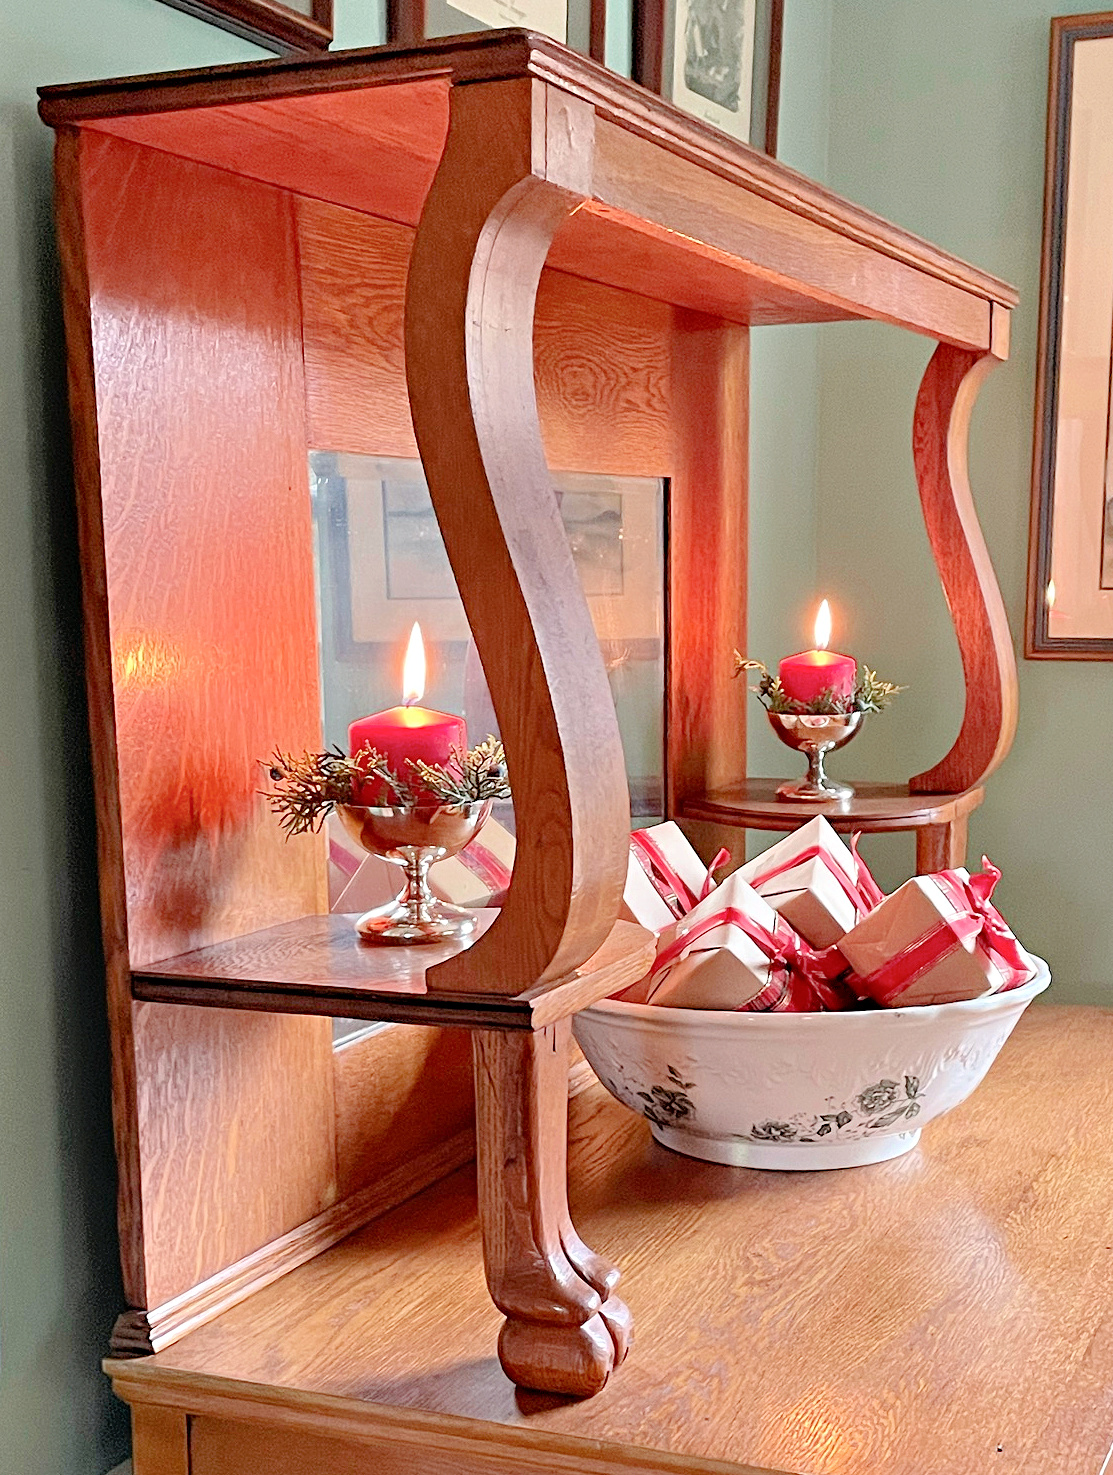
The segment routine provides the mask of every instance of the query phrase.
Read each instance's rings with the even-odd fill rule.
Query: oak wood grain
[[[402,93],[424,82],[436,82],[446,94],[450,83],[535,76],[591,103],[599,115],[656,144],[660,149],[690,160],[745,189],[780,202],[805,218],[824,223],[848,237],[873,245],[879,252],[1007,307],[1016,305],[1016,292],[1005,283],[883,219],[699,120],[603,67],[538,34],[504,30],[429,41],[419,46],[381,47],[332,55],[327,58],[261,62],[39,88],[41,114],[52,126],[204,109],[221,110],[264,100],[301,98],[368,91],[390,83],[394,97],[385,107],[410,105]],[[193,130],[200,136],[211,120],[196,116]]]
[[[120,792],[132,965],[314,910],[325,899],[323,847],[287,845],[259,795],[259,763],[280,739],[293,750],[321,745],[311,518],[307,486],[299,310],[290,202],[274,190],[107,137],[88,139],[83,173]]]
[[[913,791],[957,793],[981,784],[1007,756],[1016,731],[1019,697],[1015,653],[1004,604],[977,516],[968,476],[967,447],[972,408],[984,379],[999,360],[992,354],[967,353],[941,342],[927,366],[917,399],[913,427],[913,456],[926,528],[958,641],[966,693],[963,723],[952,747],[940,762],[909,780]]]
[[[117,1165],[117,1206],[121,1263],[125,1292],[135,1305],[146,1305],[140,1148],[135,1116],[136,1072],[116,724],[99,447],[90,286],[86,255],[85,212],[80,173],[88,142],[76,129],[64,128],[58,131],[55,152],[55,209],[67,354],[67,371],[81,564],[85,673],[92,752],[101,928],[106,970],[106,1001],[110,1041],[114,1141]]]
[[[134,1475],[191,1475],[188,1420],[180,1411],[149,1405],[137,1405],[132,1411],[132,1459]]]
[[[838,1173],[762,1174],[687,1160],[652,1144],[645,1125],[597,1091],[578,1098],[572,1109],[570,1202],[585,1235],[624,1262],[624,1289],[638,1313],[638,1339],[625,1368],[595,1400],[574,1403],[515,1395],[491,1354],[499,1316],[486,1298],[479,1269],[474,1187],[468,1172],[445,1181],[156,1358],[112,1368],[121,1390],[202,1411],[226,1398],[261,1399],[323,1432],[334,1415],[370,1432],[427,1430],[430,1441],[464,1428],[509,1460],[519,1448],[554,1438],[578,1442],[588,1460],[612,1450],[662,1452],[684,1469],[757,1467],[829,1475],[860,1469],[895,1475],[1098,1475],[1113,1443],[1113,1317],[1106,1123],[1113,1108],[1113,1083],[1105,1066],[1113,1043],[1113,1013],[1093,1008],[1031,1008],[982,1086],[965,1105],[927,1127],[919,1149],[892,1163]],[[692,1285],[700,1287],[700,1315],[692,1317]]]
[[[473,1037],[476,1096],[478,1198],[486,1280],[493,1301],[506,1318],[499,1335],[498,1350],[503,1371],[520,1387],[575,1397],[596,1395],[628,1351],[631,1333],[630,1311],[615,1294],[619,1270],[585,1245],[573,1227],[567,1203],[567,1163],[569,1020],[518,1038],[503,1032],[476,1031]]]
[[[406,299],[406,361],[412,416],[435,511],[487,679],[507,757],[518,837],[513,877],[499,917],[473,947],[438,965],[431,983],[439,989],[517,992],[569,973],[601,945],[617,916],[626,870],[630,816],[621,739],[603,662],[545,462],[533,376],[533,324],[538,280],[556,228],[591,191],[594,114],[587,104],[527,79],[454,89],[446,148],[415,239]]]
[[[674,314],[671,355],[674,390],[674,470],[669,502],[669,620],[666,802],[669,815],[684,814],[691,795],[730,782],[744,763],[747,695],[744,684],[733,680],[722,651],[745,643],[748,538],[749,330],[680,310]]]
[[[417,457],[405,380],[404,299],[413,230],[363,213],[304,199],[296,202],[303,312],[308,433],[311,445],[371,455]],[[668,347],[670,313],[661,303],[546,270],[539,285],[534,332],[534,372],[546,458],[551,468],[585,473],[660,476],[670,474],[670,385]]]
[[[133,1309],[120,1315],[112,1333],[111,1352],[123,1357],[160,1351],[323,1251],[384,1212],[411,1197],[475,1157],[474,1123],[452,1136],[439,1138],[432,1147],[416,1152],[392,1170],[371,1174],[372,1164],[363,1159],[360,1165],[368,1169],[368,1180],[322,1212],[165,1303],[146,1310]],[[426,1102],[414,1102],[415,1112],[423,1109],[427,1120],[431,1115]]]
[[[333,1056],[338,1196],[343,1199],[438,1148],[441,1143],[475,1135],[470,1043],[464,1032],[397,1025],[345,1044]]]
[[[437,944],[422,948],[380,947],[364,943],[355,932],[353,915],[310,916],[158,963],[134,975],[133,990],[136,998],[196,1006],[486,1028],[538,1029],[642,977],[655,951],[653,934],[633,923],[616,922],[601,948],[563,978],[534,985],[515,994],[445,991],[430,985],[440,965],[460,951],[459,944]],[[480,914],[480,938],[498,914],[490,910]]]

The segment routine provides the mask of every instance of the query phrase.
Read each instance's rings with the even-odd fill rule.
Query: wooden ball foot
[[[498,1350],[501,1365],[508,1376],[518,1387],[573,1397],[591,1397],[604,1387],[616,1362],[615,1340],[601,1315],[594,1315],[579,1326],[561,1326],[508,1318],[504,1323],[499,1339]]]

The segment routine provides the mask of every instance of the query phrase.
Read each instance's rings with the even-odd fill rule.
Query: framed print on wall
[[[472,33],[480,30],[517,27],[548,35],[605,65],[606,0],[387,0],[388,41],[400,44],[416,44],[434,37]]]
[[[288,4],[276,0],[162,0],[166,4],[204,20],[280,54],[286,54],[328,50],[333,38],[333,0],[288,0]]]
[[[776,156],[784,0],[634,0],[634,78],[688,112],[737,139]]]
[[[1034,658],[1113,659],[1113,11],[1100,14],[1056,18],[1052,24],[1040,325],[1033,459],[1026,654]]]

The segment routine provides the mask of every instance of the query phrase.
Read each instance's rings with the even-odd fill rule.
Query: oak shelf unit
[[[155,1354],[241,1301],[247,1317],[267,1286],[477,1156],[483,1256],[504,1371],[519,1386],[577,1397],[598,1392],[627,1353],[631,1323],[611,1263],[582,1243],[567,1210],[565,1118],[572,1014],[644,971],[652,939],[618,917],[630,822],[621,740],[601,654],[553,495],[550,468],[669,479],[664,790],[667,814],[720,828],[796,819],[754,780],[739,791],[747,699],[723,654],[745,640],[749,331],[763,324],[873,319],[921,334],[933,345],[914,413],[913,456],[927,531],[956,628],[968,699],[952,750],[903,789],[862,795],[840,825],[920,829],[919,858],[961,859],[966,815],[1013,741],[1017,686],[1011,638],[967,483],[963,446],[980,381],[1007,353],[1013,290],[546,39],[514,30],[400,47],[43,89],[40,112],[57,133],[57,199],[80,527],[125,1290],[116,1349]],[[257,793],[256,761],[274,747],[322,746],[306,453],[317,448],[420,459],[507,750],[519,844],[507,901],[468,949],[390,959],[357,946],[345,918],[329,917],[324,845],[310,838],[287,846]],[[136,1404],[137,1475],[201,1475],[236,1464],[201,1456],[169,1387],[148,1398],[140,1368],[116,1382]],[[334,1050],[329,1015],[395,1023]],[[645,1469],[743,1468],[678,1460]]]

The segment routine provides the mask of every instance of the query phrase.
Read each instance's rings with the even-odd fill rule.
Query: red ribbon
[[[873,910],[884,895],[865,863],[857,853],[858,833],[851,839],[851,848],[857,868],[857,882],[853,881],[835,859],[819,843],[808,847],[791,858],[767,871],[758,871],[751,884],[756,888],[814,859],[819,859],[836,881],[860,917]]]
[[[1030,966],[1018,942],[989,900],[1002,873],[983,856],[983,871],[966,879],[953,870],[930,877],[960,910],[959,916],[939,922],[871,973],[855,980],[859,992],[887,1007],[915,981],[966,942],[975,938],[975,949],[1007,975],[999,990],[1015,987],[1030,976]]]
[[[659,952],[651,970],[652,978],[672,967],[695,942],[720,927],[735,926],[756,944],[769,962],[768,981],[758,993],[741,1008],[746,1011],[765,1011],[845,1008],[854,996],[836,983],[839,974],[845,971],[845,961],[834,947],[818,952],[808,947],[789,924],[778,916],[773,931],[739,908],[728,907],[701,919],[671,941]],[[810,991],[811,999],[801,993],[800,984]]]
[[[486,888],[493,900],[508,889],[511,878],[511,871],[486,847],[474,842],[459,853],[458,858],[470,873],[474,875]]]
[[[699,893],[695,894],[674,869],[659,845],[644,831],[633,831],[630,838],[631,848],[650,881],[677,918],[683,917],[708,896],[715,886],[713,872],[730,859],[730,853],[724,849],[719,851],[708,868]]]

